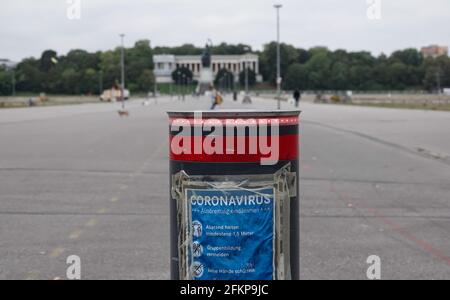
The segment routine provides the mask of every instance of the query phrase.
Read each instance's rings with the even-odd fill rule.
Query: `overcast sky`
[[[81,0],[81,20],[70,20],[67,16],[68,0],[0,0],[0,58],[7,58],[17,61],[30,56],[39,57],[43,50],[50,49],[55,50],[62,55],[75,48],[93,51],[115,48],[119,42],[118,33],[127,33],[126,46],[132,46],[137,39],[151,39],[152,46],[159,45],[175,46],[185,43],[193,43],[200,46],[210,37],[214,43],[226,42],[231,43],[247,43],[260,50],[263,44],[276,39],[276,15],[273,6],[274,0]],[[409,47],[417,48],[434,43],[446,45],[450,45],[450,0],[381,0],[381,20],[370,20],[367,15],[368,0],[278,0],[284,6],[281,12],[281,40],[299,47],[327,46],[332,49],[367,50],[375,54],[390,53],[394,50]]]

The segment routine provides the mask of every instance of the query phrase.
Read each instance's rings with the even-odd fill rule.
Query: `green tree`
[[[67,93],[72,94],[80,94],[81,90],[79,84],[80,77],[76,69],[72,68],[66,68],[61,75],[62,83],[63,90]]]
[[[358,65],[355,65],[351,67],[350,66],[349,75],[349,81],[350,83],[349,88],[352,90],[370,90],[373,85],[374,85],[374,81],[372,81],[373,76],[372,75],[372,68],[366,65],[362,64]]]
[[[286,76],[285,83],[284,87],[289,90],[293,90],[298,89],[303,90],[307,88],[308,86],[308,75],[305,66],[301,64],[297,63],[290,66],[289,67]]]
[[[120,49],[117,49],[113,51],[108,51],[101,53],[100,58],[100,69],[103,74],[103,80],[105,88],[111,88],[115,83],[120,81],[121,75],[121,71],[120,60],[121,58]]]
[[[304,49],[298,49],[298,63],[303,64],[307,62],[311,57],[310,52]]]
[[[57,57],[57,53],[55,51],[51,50],[47,50],[42,53],[40,61],[40,69],[41,71],[46,73],[47,72],[55,66],[54,59],[58,58]]]
[[[99,65],[100,61],[100,52],[94,53],[90,53],[84,50],[77,49],[69,51],[67,55],[59,58],[58,66],[62,65],[65,67],[70,67],[75,69],[79,71],[82,71],[87,69],[91,69],[98,70]]]
[[[189,82],[192,82],[193,76],[193,74],[188,68],[184,67],[180,67],[182,68],[178,68],[172,72],[172,77],[173,81],[177,84],[185,84]]]
[[[406,65],[415,66],[417,67],[421,65],[423,61],[423,57],[421,53],[416,49],[407,49],[403,50],[396,51],[391,55],[390,59],[391,63],[400,62]]]
[[[92,68],[87,68],[86,70],[85,68],[81,81],[81,85],[80,90],[81,90],[83,94],[94,94],[97,92],[98,88],[98,75],[96,70]]]
[[[398,90],[402,90],[406,87],[405,83],[407,79],[408,66],[401,62],[396,62],[388,66],[387,71],[387,77],[389,81],[388,86],[392,89]]]
[[[234,81],[235,81],[233,73],[224,68],[219,70],[214,81],[215,86],[223,87],[227,87],[234,88]]]
[[[58,61],[58,57],[56,52],[52,50],[47,50],[42,53],[39,64],[39,68],[42,73],[42,77],[40,83],[40,87],[41,91],[48,93],[55,92],[57,88],[58,73],[55,69]]]
[[[252,50],[251,46],[243,44],[233,45],[225,43],[218,44],[220,45],[215,46],[211,49],[213,54],[216,55],[240,55],[244,54],[248,52],[252,52]]]
[[[350,86],[349,83],[349,72],[350,72],[348,64],[344,62],[340,61],[336,61],[332,64],[331,69],[331,77],[329,78],[329,82],[328,84],[331,89],[340,91],[347,90],[348,90]]]
[[[377,61],[375,57],[369,52],[363,51],[359,51],[361,52],[355,52],[349,53],[350,62],[354,65],[365,65],[371,67],[375,65]]]
[[[12,72],[7,70],[4,67],[0,66],[0,95],[11,95],[12,89]]]
[[[308,78],[309,88],[315,90],[323,90],[332,89],[330,82],[331,72],[331,68],[332,62],[328,53],[324,51],[317,51],[312,57],[305,65],[306,72],[308,73]]]
[[[265,80],[273,84],[277,83],[276,82],[277,66],[277,42],[272,42],[264,46],[264,49],[260,56],[261,66],[261,72]],[[281,69],[281,77],[285,78],[288,67],[292,64],[298,62],[299,54],[296,48],[292,46],[284,43],[280,45]]]
[[[142,40],[135,43],[134,47],[126,50],[126,75],[128,83],[134,83],[139,86],[138,82],[144,70],[151,70],[154,68],[153,61],[153,52],[150,46],[150,40]]]
[[[137,82],[139,90],[142,91],[148,92],[148,91],[152,90],[155,82],[155,79],[153,71],[149,69],[145,69],[147,70],[143,70]]]
[[[384,90],[388,89],[389,84],[388,73],[388,59],[386,55],[382,54],[376,58],[376,63],[372,71],[373,79],[375,82],[374,89],[379,90]]]
[[[44,78],[44,74],[40,71],[39,67],[40,61],[33,58],[26,58],[19,63],[16,69],[16,77],[17,83],[16,87],[18,91],[31,92],[41,92],[41,84]]]
[[[422,71],[424,72],[423,78],[423,82],[424,88],[430,91],[437,91],[439,84],[441,88],[446,87],[450,87],[450,57],[446,56],[435,58],[427,58],[424,62],[422,67]]]
[[[250,86],[254,86],[256,83],[256,72],[249,68],[247,68],[248,76],[248,85]],[[242,87],[245,87],[246,74],[245,70],[244,70],[239,73],[239,82]]]

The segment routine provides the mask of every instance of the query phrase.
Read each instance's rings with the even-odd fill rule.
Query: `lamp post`
[[[249,80],[248,75],[249,77],[248,70],[247,62],[248,61],[244,62],[245,74],[245,90],[246,94],[248,94],[249,86]],[[250,48],[248,47],[244,47],[244,49],[246,52],[247,55],[250,50]]]
[[[273,6],[276,8],[277,12],[277,106],[279,111],[281,108],[281,80],[281,64],[280,43],[280,8],[282,8],[282,4],[277,4]]]
[[[124,100],[125,80],[125,70],[124,51],[124,40],[125,34],[120,34],[121,42],[121,93],[122,109],[126,108],[125,107]]]

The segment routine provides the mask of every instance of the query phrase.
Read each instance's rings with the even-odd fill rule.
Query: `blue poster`
[[[269,188],[248,190],[244,189],[187,189],[186,195],[191,208],[191,229],[192,241],[190,251],[190,262],[192,279],[197,280],[272,280],[274,271],[274,188]]]

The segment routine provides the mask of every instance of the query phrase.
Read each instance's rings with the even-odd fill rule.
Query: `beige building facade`
[[[155,55],[153,58],[155,67],[154,71],[156,79],[158,83],[168,83],[172,82],[172,73],[178,68],[187,67],[193,74],[193,80],[199,80],[202,68],[201,56],[186,56],[164,55]],[[245,54],[243,55],[212,55],[211,60],[211,69],[215,77],[221,69],[225,69],[234,74],[235,81],[237,81],[241,72],[247,67],[252,70],[257,74],[257,81],[262,83],[262,76],[260,75],[259,64],[259,57],[254,54]]]

